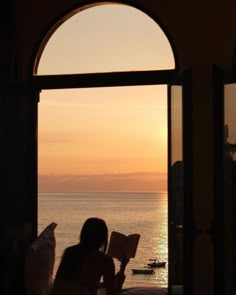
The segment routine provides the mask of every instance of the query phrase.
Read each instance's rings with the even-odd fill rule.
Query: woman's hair
[[[107,248],[108,238],[108,229],[106,224],[104,220],[103,219],[92,217],[94,218],[88,218],[85,222],[81,230],[80,235],[80,241],[81,245],[82,245],[88,249],[92,250],[93,249],[99,249],[103,246],[103,251],[105,252]]]
[[[88,218],[85,222],[81,230],[80,235],[80,243],[76,245],[69,247],[65,250],[55,278],[53,290],[57,290],[61,288],[61,283],[65,284],[64,283],[66,279],[71,282],[71,280],[77,279],[85,260],[90,254],[94,250],[99,250],[102,246],[104,252],[106,251],[108,238],[108,229],[105,221],[99,218]]]

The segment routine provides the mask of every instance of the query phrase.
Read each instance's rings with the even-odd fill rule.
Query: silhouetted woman
[[[74,245],[65,249],[63,256],[56,275],[51,295],[95,295],[100,285],[101,276],[103,279],[103,286],[105,289],[107,295],[114,295],[120,292],[125,279],[124,270],[128,261],[121,262],[121,269],[115,276],[115,266],[112,258],[105,253],[108,241],[108,230],[104,220],[97,218],[88,218],[82,228],[80,235],[80,240],[79,244]]]

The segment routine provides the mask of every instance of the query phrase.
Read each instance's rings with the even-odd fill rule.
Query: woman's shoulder
[[[72,255],[72,256],[77,253],[79,248],[79,244],[75,244],[77,245],[68,246],[70,247],[65,248],[63,255],[65,258],[65,256],[67,257]]]
[[[72,245],[66,248],[65,247],[65,251],[69,252],[72,251],[77,250],[79,248],[79,244],[74,244],[76,245]]]

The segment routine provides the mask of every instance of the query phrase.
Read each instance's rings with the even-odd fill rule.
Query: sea
[[[126,270],[126,278],[124,287],[145,286],[154,286],[167,287],[168,283],[168,252],[167,217],[167,192],[154,192],[122,193],[118,192],[104,193],[85,193],[80,192],[78,193],[39,193],[38,202],[38,232],[40,233],[46,226],[52,222],[58,223],[55,230],[56,242],[56,259],[54,267],[54,276],[56,272],[64,249],[69,246],[78,243],[80,230],[85,220],[90,217],[98,217],[102,218],[106,221],[109,231],[109,235],[113,230],[118,231],[127,235],[137,233],[141,234],[136,257],[130,260]],[[167,262],[165,268],[155,268],[155,274],[133,274],[131,269],[136,268],[143,269],[150,260],[155,258]],[[118,271],[119,267],[119,262],[115,259],[116,270]]]

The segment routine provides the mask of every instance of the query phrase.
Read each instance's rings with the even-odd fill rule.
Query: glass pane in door
[[[168,186],[169,204],[169,282],[170,292],[177,288],[182,290],[183,280],[183,227],[184,195],[183,191],[184,186],[183,175],[183,111],[182,86],[178,85],[171,85],[169,89],[168,97],[169,119],[169,182]]]
[[[233,218],[236,206],[235,198],[236,192],[236,84],[227,84],[224,88],[224,213],[224,240],[225,249],[224,258],[224,266],[227,271],[227,276],[225,276],[225,294],[232,294],[235,292],[232,290],[233,282],[232,276],[233,270],[233,266],[235,262],[235,251],[233,250],[235,246],[235,233],[236,225],[235,218]]]

